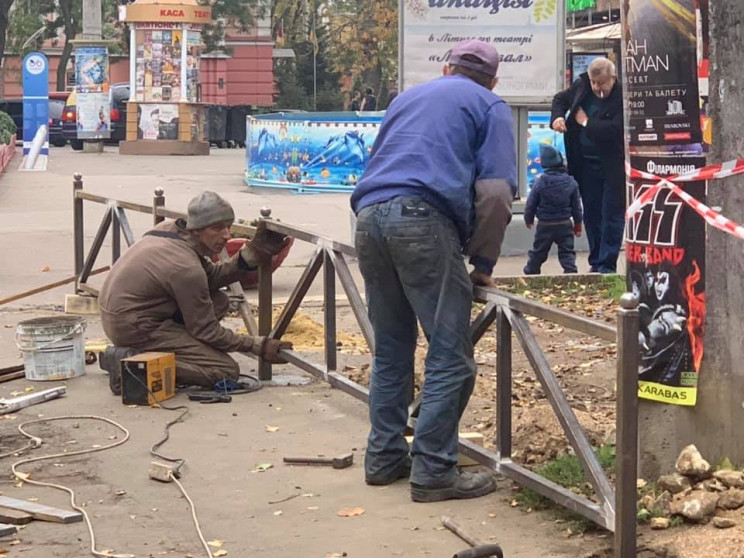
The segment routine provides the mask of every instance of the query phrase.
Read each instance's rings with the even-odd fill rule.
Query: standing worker
[[[358,218],[355,239],[375,340],[369,402],[371,427],[365,458],[366,483],[382,486],[409,477],[413,501],[422,502],[478,497],[492,492],[496,487],[490,474],[458,471],[458,424],[474,387],[476,369],[469,329],[473,292],[463,258],[463,246],[477,268],[471,278],[476,281],[487,281],[498,257],[516,188],[516,158],[510,107],[491,90],[496,86],[499,55],[494,47],[481,41],[467,41],[454,46],[443,77],[400,93],[385,115],[367,168],[350,200]],[[408,417],[407,408],[413,387],[414,357],[418,335],[417,318],[429,342],[420,411],[411,449],[404,437]]]
[[[569,88],[554,97],[552,105],[551,129],[565,134],[568,171],[578,182],[584,209],[584,223],[590,250],[589,256],[590,272],[615,273],[623,236],[625,220],[625,188],[622,90],[618,81],[614,63],[605,58],[596,58],[585,72]]]
[[[114,345],[101,354],[100,366],[109,373],[110,389],[116,394],[121,393],[119,360],[137,353],[149,351],[174,352],[176,360],[176,382],[180,385],[194,385],[211,388],[218,382],[225,380],[238,381],[239,365],[226,353],[231,352],[251,353],[274,363],[283,363],[278,351],[292,347],[290,343],[264,337],[241,335],[223,327],[219,322],[228,313],[229,297],[219,289],[239,280],[245,272],[256,270],[261,262],[280,252],[286,245],[289,239],[266,229],[265,223],[259,222],[256,234],[235,256],[221,264],[213,264],[210,257],[220,253],[231,237],[230,228],[234,220],[234,211],[230,204],[216,193],[207,191],[189,201],[187,220],[165,221],[147,233],[120,258],[113,267],[100,292],[99,303],[103,329]]]

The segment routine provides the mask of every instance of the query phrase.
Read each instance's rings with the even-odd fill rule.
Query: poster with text
[[[107,47],[90,47],[88,48],[78,48],[75,52],[75,84],[77,93],[95,93],[108,92],[109,88],[109,60]]]
[[[106,139],[110,137],[111,123],[111,94],[107,92],[105,93],[92,93],[78,94],[76,102],[77,104],[76,116],[77,124],[77,139]]]
[[[628,94],[630,143],[636,145],[665,145],[695,143],[701,142],[700,105],[698,88],[696,11],[693,0],[624,0],[625,20],[623,65]]]
[[[179,104],[140,104],[138,107],[138,139],[149,140],[178,140],[179,115]]]
[[[559,31],[558,2],[553,0],[401,0],[402,30],[401,42],[402,64],[401,72],[402,80],[401,87],[406,88],[428,81],[441,75],[443,66],[447,64],[452,47],[460,41],[478,39],[492,44],[500,52],[499,82],[494,92],[513,102],[528,98],[550,101],[562,83],[564,63],[559,53],[563,53],[562,35]]]
[[[669,189],[664,188],[626,224],[626,256],[628,268],[628,287],[639,299],[640,324],[639,343],[640,351],[639,398],[693,407],[696,402],[698,377],[704,352],[705,288],[705,221]],[[663,177],[684,173],[706,165],[701,151],[698,156],[630,155],[632,167]],[[634,180],[628,186],[628,203],[647,190],[654,181]],[[706,186],[704,182],[684,184],[684,190],[701,201],[705,201]]]

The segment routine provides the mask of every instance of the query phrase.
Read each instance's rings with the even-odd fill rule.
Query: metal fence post
[[[77,193],[83,189],[82,173],[75,173],[73,176],[73,218],[74,240],[74,269],[76,277],[79,278],[83,268],[84,262],[84,214],[83,199],[78,198]],[[79,293],[78,284],[79,279],[75,280],[75,293]]]
[[[501,460],[511,458],[512,440],[512,328],[504,309],[500,307],[497,311],[496,325],[497,345],[497,444]]]
[[[165,217],[157,215],[157,209],[165,206],[164,190],[161,186],[154,189],[153,208],[153,224],[157,225],[166,219]]]
[[[267,259],[259,265],[258,306],[258,334],[261,336],[266,336],[270,334],[272,329],[272,313],[273,307],[272,292],[273,288],[272,283],[272,263],[271,259]],[[258,367],[259,379],[262,381],[270,381],[272,378],[272,364],[259,357]],[[261,219],[271,219],[271,208],[265,207],[260,210]]]
[[[110,208],[112,219],[112,227],[111,231],[112,235],[112,267],[120,257],[121,253],[121,226],[117,209],[117,205],[113,203]]]
[[[327,249],[324,253],[324,327],[325,337],[324,341],[326,368],[329,373],[337,370],[337,343],[336,320],[336,305],[335,303],[336,287],[335,267],[332,259]]]
[[[615,511],[614,558],[631,558],[636,556],[637,471],[638,467],[638,386],[639,348],[638,342],[639,324],[638,300],[632,293],[625,293],[621,298],[617,318],[617,359],[616,468],[617,479],[615,494]]]

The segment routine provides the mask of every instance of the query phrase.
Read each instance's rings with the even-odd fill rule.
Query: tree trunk
[[[706,274],[707,312],[705,327],[705,357],[701,371],[698,401],[695,411],[695,439],[700,441],[704,457],[714,462],[725,456],[739,464],[744,463],[744,365],[744,249],[744,241],[709,227],[706,248],[707,268],[711,272]],[[710,104],[713,128],[712,162],[718,163],[741,157],[744,152],[744,135],[740,132],[744,126],[744,71],[740,53],[744,48],[744,14],[740,0],[717,0],[710,2],[710,43],[711,47]],[[744,176],[712,182],[708,189],[708,202],[711,207],[721,207],[724,215],[739,223],[744,223]]]
[[[73,44],[70,42],[74,36],[71,38],[66,38],[65,44],[59,60],[59,65],[57,69],[57,76],[56,91],[65,91],[67,84],[67,65],[70,59],[73,48]]]

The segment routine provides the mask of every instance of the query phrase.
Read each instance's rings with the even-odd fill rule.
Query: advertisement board
[[[86,47],[75,50],[76,117],[78,139],[108,139],[110,135],[111,123],[110,119],[111,107],[111,102],[109,78],[109,59],[107,47]]]
[[[563,18],[564,3],[550,0],[400,0],[399,86],[404,89],[428,81],[441,75],[443,66],[447,64],[452,47],[460,41],[478,39],[494,45],[500,54],[499,83],[495,91],[509,102],[518,104],[549,102],[562,87],[565,46]]]
[[[147,140],[178,140],[179,116],[179,104],[138,104],[138,139]]]

